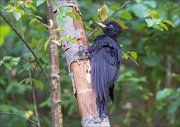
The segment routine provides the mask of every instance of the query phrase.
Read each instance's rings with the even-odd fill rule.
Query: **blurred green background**
[[[118,40],[123,50],[123,62],[121,68],[121,74],[115,88],[115,102],[109,106],[109,116],[112,127],[180,127],[180,0],[132,0],[129,4],[118,12],[113,18],[117,20],[123,27],[124,31]],[[50,90],[46,80],[31,53],[27,50],[22,42],[7,24],[0,17],[0,107],[0,126],[5,127],[36,127],[32,122],[27,121],[28,118],[36,121],[34,110],[31,82],[33,80],[35,91],[40,122],[42,127],[51,127],[51,111]],[[47,6],[45,0],[1,0],[0,8],[2,12],[6,17],[22,35],[36,54],[49,76],[50,74],[50,65],[48,41],[48,31],[46,27],[47,21]],[[81,126],[81,121],[75,97],[73,95],[71,81],[68,75],[67,65],[61,47],[59,48],[61,79],[62,104],[63,120],[64,127],[77,127]],[[92,23],[92,19],[98,21],[98,9],[102,7],[106,1],[110,16],[121,5],[127,0],[109,0],[105,1],[89,0],[80,0],[78,1],[87,34],[88,35],[96,26]],[[89,42],[92,43],[94,37],[101,33],[101,30],[97,30]],[[32,73],[32,78],[29,77],[29,69]],[[15,113],[15,115],[8,113]]]

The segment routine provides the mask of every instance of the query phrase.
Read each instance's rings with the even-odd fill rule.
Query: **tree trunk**
[[[82,125],[85,127],[101,127],[99,126],[105,127],[109,127],[110,125],[108,119],[108,118],[103,120],[103,122],[99,123],[96,121],[97,115],[98,117],[96,102],[96,97],[95,92],[92,86],[90,78],[90,63],[88,59],[78,60],[79,61],[74,61],[71,63],[68,62],[69,57],[76,57],[71,55],[73,54],[67,54],[66,51],[67,53],[66,49],[65,52],[66,58],[69,65],[69,69],[72,81],[72,83],[74,87],[74,92],[76,96],[79,109],[82,120]],[[77,15],[79,20],[74,20],[70,17],[68,16],[62,18],[67,18],[66,21],[67,21],[65,25],[64,25],[56,19],[57,27],[60,27],[64,29],[64,30],[65,31],[60,33],[61,38],[66,36],[69,35],[72,37],[76,38],[77,42],[77,44],[72,44],[70,45],[74,45],[78,48],[77,46],[82,45],[88,47],[88,42],[83,25],[81,14],[79,10],[78,5],[76,0],[56,0],[57,4],[56,2],[55,4],[53,0],[49,0],[50,6],[52,6],[55,14],[60,8],[67,8],[72,9],[75,14]],[[71,53],[75,50],[70,48],[67,48],[70,52]],[[67,42],[63,42],[62,47],[64,47],[68,45],[63,44]],[[58,12],[56,16],[60,15]],[[55,8],[54,4],[55,5],[57,6]],[[74,49],[77,50],[78,51],[79,49]]]
[[[59,63],[59,57],[58,52],[59,54],[58,46],[52,41],[55,39],[56,33],[53,31],[56,27],[54,20],[53,13],[52,13],[53,11],[51,7],[49,5],[48,8],[48,12],[49,26],[52,26],[49,29],[49,36],[51,37],[50,48],[50,52],[51,70],[51,102],[52,106],[51,107],[52,117],[52,121],[53,127],[63,127],[62,120],[61,103],[61,97],[60,80]]]

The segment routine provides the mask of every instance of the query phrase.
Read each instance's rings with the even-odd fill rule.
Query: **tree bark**
[[[62,127],[63,125],[62,120],[61,103],[61,97],[60,80],[59,61],[59,57],[58,53],[59,53],[58,47],[54,42],[53,44],[53,40],[55,40],[56,33],[53,31],[56,27],[56,23],[54,22],[55,20],[53,16],[53,11],[51,7],[49,5],[48,8],[48,12],[49,26],[52,26],[49,29],[49,36],[51,37],[50,48],[50,52],[51,70],[51,101],[52,107],[51,105],[52,119],[52,123],[53,127]]]
[[[103,122],[97,122],[96,119],[98,116],[97,108],[96,103],[96,95],[91,83],[90,76],[90,62],[87,58],[83,60],[79,60],[70,64],[69,68],[72,80],[73,85],[74,83],[74,88],[76,93],[76,97],[82,121],[82,126],[87,127],[100,127],[100,126],[104,127],[108,127],[110,126],[108,118],[103,120]],[[57,27],[60,27],[64,29],[64,30],[65,31],[60,33],[61,38],[70,35],[76,38],[77,42],[77,44],[82,45],[88,47],[88,40],[86,36],[81,16],[81,14],[78,7],[77,0],[56,0],[56,5],[53,0],[49,0],[50,6],[52,6],[55,14],[59,8],[71,8],[76,15],[77,15],[79,20],[74,20],[70,17],[68,15],[66,25],[62,25],[57,19],[56,21]],[[80,31],[80,36],[73,34],[78,34],[78,31]],[[57,6],[55,8],[54,4],[55,5]]]

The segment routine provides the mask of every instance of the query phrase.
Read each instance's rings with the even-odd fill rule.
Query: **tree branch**
[[[34,105],[35,114],[37,122],[37,126],[40,127],[41,127],[38,114],[37,108],[37,104],[36,100],[35,91],[33,84],[33,81],[31,81],[30,84],[32,88],[32,92]],[[30,63],[27,49],[26,45],[24,43],[25,51],[25,56],[28,62],[29,63]],[[22,28],[22,23],[20,19],[20,30],[22,34],[22,38],[24,39],[25,38],[24,35]],[[29,74],[29,78],[33,78],[32,77],[31,69],[28,70]]]
[[[38,124],[34,121],[30,119],[25,118],[25,117],[15,113],[7,112],[0,112],[0,114],[15,115],[19,117],[23,118],[32,123],[36,125]]]
[[[52,0],[49,0],[49,4],[47,8],[48,8],[48,17],[49,23],[48,21],[50,27],[49,28],[49,35],[51,38],[50,45],[50,58],[51,66],[50,64],[51,70],[51,102],[51,106],[52,122],[52,126],[55,127],[62,127],[63,125],[62,118],[61,103],[61,93],[60,80],[59,57],[59,47],[54,43],[53,42],[56,38],[56,32],[53,30],[57,28],[53,11],[53,5]]]
[[[4,20],[12,29],[22,41],[26,46],[32,54],[36,60],[39,65],[39,66],[41,69],[49,84],[50,86],[50,81],[47,74],[43,68],[41,63],[37,57],[35,53],[30,47],[28,44],[28,43],[20,34],[15,28],[6,18],[1,12],[0,15]]]

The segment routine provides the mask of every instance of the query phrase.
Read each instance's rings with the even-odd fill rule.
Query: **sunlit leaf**
[[[72,12],[68,12],[67,11],[66,16],[68,16],[74,19],[75,20],[79,20],[80,19],[78,15],[75,14],[77,13]]]
[[[161,22],[159,25],[164,28],[164,29],[168,31],[168,27],[163,23]]]
[[[173,91],[173,89],[169,88],[164,88],[164,89],[157,92],[156,96],[156,100],[160,100],[164,99],[170,95]]]
[[[119,19],[115,20],[119,23],[122,28],[122,29],[126,29],[126,26],[122,20]]]
[[[9,12],[12,12],[15,8],[11,5],[8,5],[3,8]]]
[[[138,3],[139,2],[142,2],[142,0],[134,0]]]
[[[128,53],[122,52],[122,59],[128,59]]]
[[[157,24],[152,27],[158,30],[163,31],[163,27],[161,27],[161,26]]]
[[[153,10],[149,10],[149,12],[152,18],[157,19],[161,18],[160,17],[159,13],[157,11]]]
[[[147,11],[143,13],[143,16],[146,17],[150,16],[150,13]]]
[[[98,14],[99,18],[101,21],[105,21],[107,19],[109,10],[108,9],[107,5],[103,5],[102,7],[98,9]]]
[[[10,31],[10,27],[7,25],[2,25],[4,26],[0,26],[0,47],[3,45],[4,41],[4,40]]]
[[[153,19],[153,23],[156,24],[160,24],[161,23],[161,19]]]
[[[30,24],[32,24],[36,22],[39,23],[40,21],[38,19],[34,18],[32,18],[29,23]]]
[[[33,115],[33,112],[30,110],[29,110],[25,112],[24,115],[25,118],[28,119]]]
[[[64,29],[60,27],[53,30],[56,32],[64,32]]]
[[[14,13],[13,11],[14,18],[15,16],[16,21],[20,20],[21,16],[21,13],[17,11],[15,11]]]
[[[137,53],[133,51],[132,51],[130,52],[129,52],[133,59],[136,60],[137,58]]]
[[[14,65],[17,65],[21,59],[20,57],[13,57],[12,60],[14,63]]]
[[[146,22],[148,27],[154,26],[153,25],[153,19],[145,19]]]
[[[122,18],[129,20],[133,18],[129,12],[123,12],[121,15]]]
[[[172,26],[174,26],[174,24],[169,20],[164,20],[166,21],[162,21]]]
[[[49,37],[44,44],[44,50],[46,50],[49,43],[51,39],[50,37]]]
[[[7,61],[12,59],[12,56],[4,56],[3,59],[3,61]]]
[[[37,0],[36,6],[38,7],[39,6],[45,2],[47,0]]]
[[[43,90],[44,86],[42,82],[43,81],[37,80],[33,80],[35,84],[35,86],[41,90]]]

